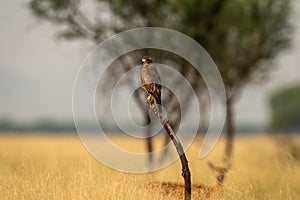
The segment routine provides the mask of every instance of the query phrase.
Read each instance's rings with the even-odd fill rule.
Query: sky
[[[0,14],[0,97],[0,118],[9,118],[24,122],[28,122],[41,118],[52,118],[60,120],[68,120],[72,119],[72,94],[73,84],[77,71],[84,59],[92,48],[92,46],[83,41],[70,42],[57,39],[55,35],[57,29],[52,25],[45,23],[41,23],[31,15],[25,7],[27,1],[17,0],[1,1]],[[268,99],[270,94],[278,88],[299,82],[300,84],[300,73],[298,63],[300,52],[300,1],[294,8],[295,14],[293,20],[296,26],[291,48],[276,58],[272,66],[273,69],[268,80],[263,83],[257,84],[252,84],[246,87],[242,95],[235,106],[235,122],[243,124],[248,123],[262,125],[266,124],[270,118],[269,114]]]

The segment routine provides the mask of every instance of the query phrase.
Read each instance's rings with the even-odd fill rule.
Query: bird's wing
[[[152,62],[149,67],[149,69],[150,73],[153,78],[154,83],[161,84],[161,80],[158,72],[157,71],[157,70]]]

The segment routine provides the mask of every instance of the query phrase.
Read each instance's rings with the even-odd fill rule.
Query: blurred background
[[[146,0],[142,1],[126,0],[11,0],[1,2],[0,13],[0,137],[0,197],[15,199],[64,199],[68,198],[101,199],[105,193],[106,199],[113,196],[119,199],[156,199],[144,195],[150,193],[139,189],[140,183],[144,183],[150,178],[128,174],[123,174],[101,165],[86,152],[77,136],[72,114],[72,94],[75,77],[84,59],[95,46],[108,37],[126,30],[139,27],[164,27],[179,31],[191,37],[205,48],[218,67],[225,85],[227,114],[223,137],[209,156],[209,159],[219,160],[225,157],[230,158],[233,153],[233,141],[236,136],[234,167],[228,179],[225,197],[232,199],[300,199],[299,171],[300,149],[299,139],[300,127],[300,71],[298,62],[300,53],[300,2],[296,0],[181,0]],[[206,130],[210,115],[209,95],[202,78],[187,61],[178,56],[152,49],[142,49],[122,56],[112,63],[106,73],[107,93],[99,92],[96,100],[109,95],[115,84],[122,75],[141,63],[139,58],[147,53],[154,58],[155,62],[171,66],[184,75],[196,92],[201,111],[200,134]],[[187,103],[181,106],[171,90],[163,89],[163,102],[175,131],[184,117],[195,115],[189,108],[189,95],[183,87],[182,93]],[[118,145],[134,152],[151,152],[164,141],[155,139],[151,137],[147,138],[145,143],[133,137],[125,138],[112,134],[108,136]],[[197,157],[199,150],[197,144],[187,153],[191,166],[193,182],[210,181],[207,177],[208,171],[201,160]],[[146,111],[145,92],[137,89],[133,96],[136,106],[132,108],[141,119],[141,125],[150,124],[150,117]],[[182,181],[178,162],[168,168],[157,172],[159,180]],[[121,131],[109,122],[102,125],[111,133]],[[148,125],[144,134],[149,134],[150,130]],[[149,153],[150,164],[154,160]],[[165,137],[164,145],[170,141]],[[179,113],[182,106],[185,113]],[[108,156],[114,160],[114,156]]]
[[[243,3],[236,1],[221,1],[205,2],[189,1],[185,2],[169,1],[142,1],[138,3],[133,1],[92,1],[62,0],[23,1],[13,0],[2,3],[0,15],[1,30],[0,87],[1,104],[0,115],[0,130],[7,131],[75,131],[72,116],[72,89],[77,70],[85,57],[94,46],[109,36],[130,28],[146,26],[157,26],[171,28],[185,33],[201,44],[208,52],[217,64],[224,80],[230,109],[228,113],[233,113],[229,123],[234,125],[233,131],[250,133],[275,132],[299,132],[300,99],[299,95],[300,75],[297,59],[300,52],[300,3],[296,1],[248,1]]]
[[[5,130],[47,129],[52,130],[73,130],[71,101],[72,87],[76,72],[85,57],[95,44],[88,40],[76,40],[68,41],[56,35],[65,25],[38,15],[29,6],[29,2],[25,1],[12,0],[1,3],[0,21],[1,27],[0,89],[1,102],[0,117],[0,129]],[[291,14],[290,20],[294,28],[293,35],[290,48],[286,49],[275,56],[273,62],[267,66],[270,70],[260,83],[251,83],[245,86],[240,98],[234,105],[235,119],[235,125],[238,130],[255,131],[260,132],[265,131],[271,122],[273,115],[278,115],[275,110],[279,107],[270,103],[270,99],[273,93],[283,88],[284,89],[300,84],[300,74],[297,60],[300,53],[300,2],[294,1],[290,12]],[[94,7],[92,2],[81,3],[84,11],[94,11],[101,6],[101,1],[99,7]],[[101,20],[113,20],[108,11],[100,13]],[[289,96],[285,95],[284,101],[279,104],[288,104]],[[36,4],[47,4],[48,1],[37,1]],[[102,1],[102,10],[109,10]],[[87,16],[92,16],[96,13],[88,12]],[[176,18],[176,12],[169,15]],[[291,109],[299,112],[299,104],[297,109]],[[299,97],[296,102],[300,102]]]

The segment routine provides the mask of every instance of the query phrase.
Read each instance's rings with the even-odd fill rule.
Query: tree
[[[245,85],[258,79],[267,73],[271,66],[266,63],[276,56],[280,51],[288,46],[292,27],[289,19],[291,12],[291,0],[251,0],[247,1],[233,0],[214,0],[210,1],[188,0],[177,1],[173,0],[136,1],[132,0],[100,0],[88,1],[97,6],[96,12],[85,12],[80,0],[31,0],[29,6],[32,13],[40,19],[57,24],[62,28],[58,33],[60,37],[71,39],[82,38],[97,42],[110,35],[127,29],[144,26],[160,26],[175,29],[188,35],[201,44],[210,54],[216,63],[223,78],[227,95],[226,100],[227,113],[226,120],[226,135],[227,141],[225,153],[226,157],[231,158],[234,134],[234,119],[233,106]],[[186,68],[186,63],[177,62],[177,68],[184,73],[194,74],[189,80],[199,95],[199,88],[203,89],[203,84],[198,81],[202,80],[199,74],[193,73],[192,68]],[[130,57],[122,66],[132,66]]]
[[[247,1],[229,0],[199,1],[193,0],[187,1],[180,1],[178,5],[178,11],[184,12],[181,24],[184,24],[181,30],[195,39],[209,52],[216,63],[221,73],[225,86],[227,96],[226,101],[227,114],[226,119],[226,132],[227,142],[225,151],[225,155],[228,159],[232,156],[233,140],[235,131],[234,128],[234,119],[233,106],[235,101],[241,93],[243,88],[248,83],[260,79],[269,70],[270,66],[267,62],[276,56],[282,49],[286,48],[289,44],[292,27],[289,19],[291,11],[291,5],[290,1],[280,0],[251,0]]]
[[[270,125],[270,130],[273,132],[299,132],[300,130],[300,126],[299,122],[300,116],[300,85],[295,85],[287,88],[283,88],[273,93],[270,98],[271,116],[272,117]]]

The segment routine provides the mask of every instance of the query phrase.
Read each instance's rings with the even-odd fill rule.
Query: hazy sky
[[[59,119],[72,119],[72,113],[71,100],[73,82],[76,74],[76,72],[84,58],[92,47],[82,42],[68,42],[55,39],[55,27],[48,24],[40,24],[28,11],[25,7],[25,1],[17,0],[1,1],[0,14],[0,42],[1,46],[0,53],[0,118],[7,117],[24,121],[29,121],[42,117],[49,117]],[[254,85],[248,86],[235,107],[236,113],[236,121],[241,124],[246,122],[263,124],[269,120],[268,96],[274,89],[300,80],[300,72],[298,64],[300,52],[300,3],[295,8],[295,16],[294,20],[297,28],[293,42],[293,47],[278,57],[274,63],[272,75],[270,79],[263,85]]]

